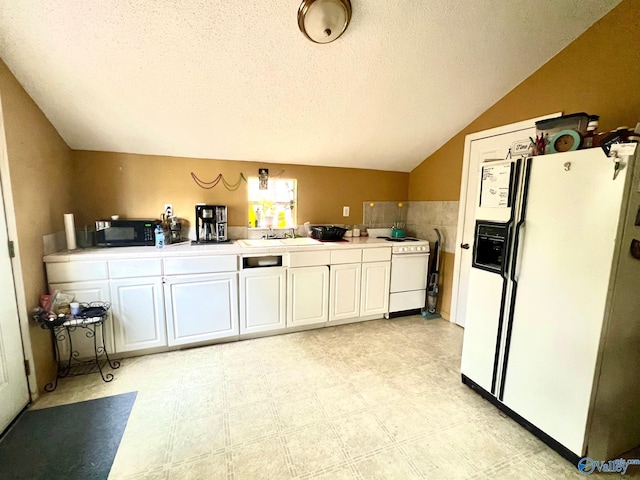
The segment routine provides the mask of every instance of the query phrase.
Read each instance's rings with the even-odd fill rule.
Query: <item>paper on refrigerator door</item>
[[[489,208],[506,208],[511,207],[509,203],[512,165],[512,163],[497,165],[486,165],[482,167],[481,187],[480,196],[480,207]]]

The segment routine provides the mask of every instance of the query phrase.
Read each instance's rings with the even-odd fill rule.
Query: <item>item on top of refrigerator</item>
[[[572,151],[574,151],[581,147],[583,140],[581,133],[577,131],[569,129],[565,129],[558,132],[552,137],[548,145],[548,149],[550,154]]]
[[[587,130],[583,138],[583,142],[581,148],[585,149],[593,147],[593,140],[596,134],[598,126],[599,115],[591,115],[589,119]]]
[[[613,144],[621,143],[625,143],[629,141],[629,137],[634,133],[626,126],[621,126],[616,129],[606,133],[598,135],[594,138],[594,146],[600,146],[604,151],[608,156]]]
[[[579,112],[554,118],[542,120],[536,122],[536,134],[548,135],[550,139],[562,130],[573,130],[583,135],[586,133],[590,117],[586,112]]]

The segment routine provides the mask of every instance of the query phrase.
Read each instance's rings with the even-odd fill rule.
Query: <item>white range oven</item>
[[[389,311],[388,317],[401,312],[407,312],[426,307],[426,294],[428,278],[428,271],[430,250],[428,241],[412,237],[398,238],[392,238],[390,229],[371,229],[370,235],[380,238],[386,238],[392,245]]]

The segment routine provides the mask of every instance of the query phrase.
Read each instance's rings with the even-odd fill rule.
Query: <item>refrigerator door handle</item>
[[[518,266],[517,262],[520,251],[520,239],[526,218],[526,213],[530,176],[532,164],[532,158],[525,159],[522,193],[519,218],[516,224],[514,237],[510,277],[512,282],[512,286],[505,342],[505,346],[501,374],[501,378],[498,399],[503,402],[508,364],[516,300],[517,296],[518,282],[516,271]]]
[[[524,219],[516,225],[516,232],[515,236],[518,238],[517,243],[514,244],[513,261],[513,266],[511,274],[511,280],[517,283],[519,278],[520,266],[520,261],[522,248],[519,247],[524,243],[523,241],[524,235],[522,235],[523,231],[526,227]]]
[[[515,170],[511,178],[510,201],[511,208],[510,217],[506,224],[507,231],[506,236],[504,256],[500,269],[500,274],[503,281],[497,332],[497,337],[494,354],[494,362],[492,374],[491,393],[495,395],[496,391],[499,369],[498,371],[501,350],[503,329],[507,300],[507,291],[509,276],[508,268],[509,266],[509,248],[513,232],[513,227],[515,219],[515,201],[517,194],[517,188],[521,167],[521,159],[515,160]]]
[[[526,160],[524,171],[524,179],[522,197],[520,208],[520,213],[518,221],[515,226],[515,233],[514,237],[512,258],[511,279],[512,281],[517,282],[518,261],[520,257],[520,247],[522,235],[522,231],[525,226],[528,194],[530,174],[532,162],[532,158]]]

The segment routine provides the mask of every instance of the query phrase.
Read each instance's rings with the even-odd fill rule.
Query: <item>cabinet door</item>
[[[342,320],[357,317],[359,316],[361,280],[361,263],[353,264],[332,265],[330,275],[330,296],[329,321]]]
[[[382,315],[388,313],[390,286],[390,262],[372,262],[372,263],[362,263],[362,291],[360,309],[360,316],[366,316],[379,314]]]
[[[294,268],[288,268],[287,287],[287,327],[325,323],[328,319],[329,277],[329,267],[325,266]]]
[[[56,290],[60,290],[61,292],[74,295],[74,301],[82,303],[88,303],[96,301],[105,302],[110,300],[108,280],[102,281],[78,282],[49,284],[50,291]],[[85,328],[76,328],[70,335],[73,351],[78,352],[76,358],[82,359],[87,358],[94,357],[94,340],[92,336],[87,336],[89,330]],[[105,347],[108,353],[113,353],[114,349],[112,319],[111,309],[103,325],[102,332],[104,336]],[[58,343],[61,359],[69,358],[69,343],[67,338],[66,340]],[[95,341],[100,345],[102,344],[102,337],[98,328],[98,333]]]
[[[162,347],[167,345],[161,276],[142,278],[110,280],[110,290],[112,302],[112,314],[115,344],[115,351],[119,353],[157,347]]]
[[[240,297],[240,334],[256,333],[285,328],[286,290],[286,268],[257,268],[243,270],[240,275],[241,280]]]
[[[166,277],[164,286],[165,306],[165,311],[167,322],[168,342],[169,346],[187,344],[236,336],[238,332],[238,302],[237,273],[186,276]]]

